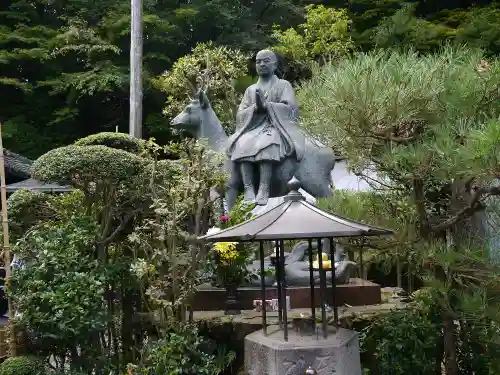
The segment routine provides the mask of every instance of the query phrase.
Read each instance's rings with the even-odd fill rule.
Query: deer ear
[[[201,89],[200,89],[197,94],[198,99],[202,108],[202,109],[206,109],[208,106],[209,102],[205,92]]]

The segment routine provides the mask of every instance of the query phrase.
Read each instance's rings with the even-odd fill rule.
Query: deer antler
[[[189,87],[191,92],[191,94],[187,94],[190,99],[192,99],[192,97],[196,95],[197,91],[197,90],[194,84],[184,75],[184,79]]]
[[[204,92],[208,91],[210,84],[210,61],[207,53],[206,57],[205,68],[202,72],[197,78],[198,83],[199,82],[200,86],[200,90],[204,91]]]

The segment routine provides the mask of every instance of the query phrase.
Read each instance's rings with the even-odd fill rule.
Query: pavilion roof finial
[[[287,185],[289,189],[289,193],[284,198],[285,201],[290,201],[290,200],[294,201],[305,200],[305,197],[298,191],[301,187],[301,183],[294,175],[290,181],[289,181]]]

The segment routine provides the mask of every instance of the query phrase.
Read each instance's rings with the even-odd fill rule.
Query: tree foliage
[[[306,13],[305,18],[305,22],[299,25],[295,28],[289,28],[284,30],[279,26],[275,24],[273,35],[278,44],[272,48],[287,59],[288,66],[285,69],[285,76],[290,79],[293,71],[300,76],[304,71],[308,71],[313,63],[320,63],[343,56],[350,52],[354,46],[350,34],[351,21],[349,18],[345,9],[328,8],[322,5],[308,5],[305,9]]]
[[[127,129],[129,105],[130,4],[119,0],[102,0],[97,5],[94,1],[80,0],[71,2],[34,0],[30,2],[18,0],[6,0],[0,6],[0,95],[3,105],[0,111],[6,147],[35,159],[50,149],[70,144],[77,139],[94,133]],[[166,70],[170,70],[177,59],[188,54],[197,44],[212,41],[216,44],[253,50],[268,45],[274,22],[289,26],[300,19],[300,9],[290,0],[262,0],[247,2],[229,0],[161,1],[153,0],[144,2],[144,127],[146,137],[153,136],[163,143],[169,142],[171,136],[167,121],[161,114],[166,96],[152,84],[152,80]]]
[[[457,30],[439,23],[434,23],[424,19],[415,17],[415,12],[416,4],[408,4],[397,11],[374,29],[372,39],[375,44],[378,48],[389,48],[394,47],[399,48],[403,47],[416,49],[421,52],[432,52],[438,49],[445,43],[454,40]]]
[[[349,30],[351,22],[348,17],[345,9],[326,8],[324,5],[308,5],[305,9],[306,11],[305,22],[301,24],[295,29],[291,28],[283,30],[277,25],[273,34],[279,43],[275,49],[294,60],[301,61],[315,60],[319,57],[324,58],[333,58],[344,55],[354,46],[349,36]]]
[[[177,165],[180,172],[175,179],[163,178],[151,180],[150,191],[152,202],[151,208],[155,214],[146,217],[136,225],[134,232],[129,235],[128,239],[136,260],[131,267],[134,274],[142,284],[150,309],[159,315],[161,322],[173,318],[184,320],[185,307],[189,305],[196,287],[200,282],[200,265],[205,263],[207,252],[197,243],[196,238],[208,231],[208,220],[214,203],[210,198],[210,190],[221,186],[225,178],[221,168],[223,159],[208,150],[202,145],[192,141],[187,141],[175,146],[182,159]],[[154,168],[160,176],[166,172],[162,168]]]
[[[81,139],[75,142],[75,146],[81,146],[100,145],[129,152],[135,154],[140,154],[144,152],[146,145],[146,141],[141,139],[133,138],[123,133],[115,133],[103,132],[101,133],[97,133]]]
[[[394,53],[379,52],[344,59],[336,64],[328,65],[309,82],[302,87],[299,94],[303,108],[303,123],[349,159],[353,166],[360,168],[374,164],[378,172],[384,174],[393,181],[411,186],[415,179],[484,176],[484,171],[470,168],[469,159],[479,160],[477,136],[486,142],[482,152],[494,154],[495,140],[489,140],[489,135],[495,134],[498,112],[498,81],[500,77],[498,68],[494,62],[490,64],[484,61],[481,52],[463,49],[459,50],[447,48],[440,54],[421,57],[412,52]]]
[[[79,146],[73,145],[53,150],[39,158],[34,164],[33,175],[43,181],[52,181],[73,187],[76,191],[58,196],[21,191],[11,197],[14,221],[19,222],[20,229],[29,229],[24,233],[20,233],[14,249],[24,266],[16,270],[9,292],[19,313],[15,321],[28,335],[36,353],[45,356],[54,356],[57,369],[64,369],[67,360],[73,370],[99,373],[119,368],[133,359],[131,345],[134,335],[142,329],[130,324],[134,310],[140,307],[135,298],[138,288],[129,273],[130,255],[120,244],[120,240],[129,229],[130,224],[147,206],[147,198],[141,194],[141,182],[151,160],[123,150],[96,144],[97,140],[116,146],[111,140],[119,138],[124,145],[134,145],[134,140],[128,136],[113,135],[100,135],[81,141]],[[34,207],[38,208],[27,218],[21,215]],[[123,316],[127,325],[119,322]]]
[[[80,0],[71,2],[34,0],[30,2],[19,0],[5,0],[0,6],[0,97],[3,103],[0,113],[6,147],[31,158],[36,158],[51,149],[70,144],[77,139],[102,131],[125,131],[128,126],[129,99],[130,3],[114,0],[104,0],[96,4],[88,0]],[[154,136],[163,145],[172,139],[168,119],[162,114],[167,96],[153,81],[166,70],[172,71],[174,63],[181,57],[189,55],[196,44],[212,42],[216,46],[251,52],[277,43],[272,30],[277,25],[284,43],[298,56],[305,51],[332,46],[331,31],[335,34],[345,26],[345,17],[325,1],[325,8],[310,7],[309,23],[315,27],[306,34],[297,26],[303,22],[305,11],[303,3],[297,0],[265,0],[247,1],[225,0],[153,0],[144,2],[144,133],[146,137]],[[498,54],[496,5],[484,0],[474,3],[477,8],[467,9],[474,4],[468,1],[416,2],[415,16],[399,17],[407,20],[395,22],[392,16],[407,3],[402,0],[350,0],[335,2],[334,6],[346,9],[348,19],[352,20],[349,33],[357,48],[367,51],[376,45],[374,35],[378,35],[378,44],[394,46],[393,42],[416,43],[419,50],[426,51],[435,49],[439,41],[451,39],[480,46]],[[285,74],[291,80],[307,78],[311,73],[307,69],[297,70],[288,60]],[[304,38],[314,38],[314,47],[300,48]],[[386,35],[381,39],[378,26],[397,35]]]
[[[21,356],[7,358],[0,366],[0,375],[42,375],[44,372],[44,363],[40,359],[35,357]]]
[[[221,373],[230,363],[235,354],[221,355],[221,351],[217,352],[199,333],[196,324],[189,324],[179,329],[169,331],[164,338],[155,342],[149,342],[145,350],[143,358],[141,362],[138,366],[134,366],[134,372],[138,375],[175,374],[190,374],[209,375]]]
[[[375,168],[379,180],[374,182],[377,191],[365,197],[354,194],[343,199],[330,200],[330,210],[366,215],[372,220],[397,229],[398,235],[389,242],[386,250],[394,248],[401,250],[411,266],[432,288],[436,323],[444,329],[436,366],[441,369],[441,354],[445,360],[447,374],[466,373],[468,368],[458,360],[458,348],[465,339],[457,340],[457,332],[467,331],[474,324],[480,332],[488,320],[498,322],[498,282],[496,266],[490,264],[478,221],[491,196],[500,196],[500,190],[494,182],[498,176],[499,95],[500,71],[495,61],[487,62],[482,52],[478,50],[445,48],[438,54],[420,56],[413,52],[377,52],[362,54],[327,65],[300,90],[304,123],[312,131],[345,156],[353,169],[362,174],[365,168]],[[493,367],[484,373],[495,373]]]
[[[101,145],[81,146],[75,146],[71,146],[63,147],[50,151],[39,158],[33,165],[33,177],[41,181],[48,182],[56,182],[65,185],[70,185],[87,191],[94,190],[100,193],[101,184],[105,186],[111,184],[119,188],[121,184],[126,184],[130,182],[132,176],[136,176],[142,173],[145,168],[145,160],[135,155],[128,152]],[[89,179],[93,180],[98,186],[89,186]]]
[[[9,234],[14,242],[19,239],[34,226],[45,220],[49,219],[55,215],[55,211],[51,205],[49,197],[45,194],[31,191],[26,189],[22,189],[13,193],[8,200]]]
[[[21,267],[16,270],[8,292],[12,294],[18,315],[15,322],[29,337],[31,350],[44,357],[54,357],[57,370],[64,370],[68,364],[72,370],[106,375],[111,371],[124,371],[128,363],[138,363],[143,339],[152,334],[148,327],[156,324],[157,308],[176,312],[167,316],[181,322],[185,319],[177,312],[184,311],[198,282],[204,253],[194,240],[207,226],[207,210],[213,203],[209,198],[210,190],[222,185],[225,175],[215,172],[220,166],[219,159],[196,142],[188,141],[163,148],[151,141],[143,142],[126,135],[111,133],[95,135],[49,152],[34,163],[34,176],[44,181],[54,181],[72,186],[75,191],[57,196],[20,190],[9,199],[16,242],[13,251],[19,256]],[[146,277],[138,275],[142,258],[154,266]],[[152,331],[163,338],[173,321],[169,320]],[[165,151],[177,156],[179,160],[157,160]],[[211,366],[212,356],[206,356],[207,366]]]
[[[384,189],[374,185],[375,190],[368,192],[355,192],[339,190],[335,190],[331,198],[320,199],[317,206],[324,210],[365,223],[393,230],[394,234],[390,236],[365,238],[362,242],[341,240],[345,248],[352,251],[353,256],[358,257],[356,260],[359,264],[362,260],[366,270],[372,264],[388,269],[396,265],[398,272],[408,256],[410,251],[418,237],[414,227],[417,221],[417,215],[411,199],[405,192],[397,189],[392,190]],[[360,245],[371,251],[365,251],[361,260],[359,257]]]
[[[473,46],[484,49],[490,55],[498,56],[500,52],[500,46],[499,42],[500,38],[499,31],[500,8],[495,3],[489,6],[474,8],[463,15],[463,20],[460,24],[457,31],[457,40],[462,43],[467,43]]]
[[[92,219],[81,215],[75,216],[71,219],[60,222],[47,222],[30,231],[16,246],[16,253],[23,259],[29,259],[38,263],[16,270],[12,286],[14,303],[20,314],[16,320],[17,326],[29,333],[32,342],[46,355],[54,354],[62,359],[69,349],[73,352],[72,359],[74,367],[82,362],[78,353],[78,343],[82,344],[82,339],[86,338],[89,347],[84,349],[83,356],[92,354],[84,351],[90,349],[92,336],[97,337],[105,330],[108,318],[103,297],[109,280],[105,268],[98,267],[94,257],[95,242],[98,235],[98,229]],[[92,355],[94,361],[98,358],[94,350]]]
[[[422,52],[436,51],[445,42],[457,42],[461,45],[466,44],[483,48],[489,53],[497,54],[496,46],[496,22],[495,14],[498,4],[489,0],[452,2],[448,1],[427,2],[423,1],[383,0],[374,1],[360,0],[348,0],[346,6],[350,17],[353,21],[353,29],[352,36],[358,48],[364,51],[368,51],[375,47],[393,48],[410,47]]]
[[[427,317],[425,313],[413,307],[407,310],[397,311],[376,317],[361,333],[362,355],[369,355],[373,358],[365,359],[365,371],[370,375],[387,373],[398,375],[416,373],[424,375],[435,374],[436,354],[439,350],[437,345],[438,329]]]
[[[248,58],[238,50],[220,46],[216,46],[212,43],[198,44],[190,54],[178,59],[170,70],[166,72],[154,82],[160,89],[167,94],[167,102],[163,112],[167,118],[172,118],[179,114],[200,89],[210,93],[211,104],[223,125],[229,129],[234,128],[235,111],[241,98],[241,93],[237,92],[236,82],[246,74]]]

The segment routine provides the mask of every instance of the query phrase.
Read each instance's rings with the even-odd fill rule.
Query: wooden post
[[[397,282],[397,286],[398,288],[402,288],[402,271],[401,258],[399,252],[399,248],[396,253],[396,264]],[[407,263],[410,264],[410,262]]]
[[[3,251],[6,274],[4,285],[4,290],[8,287],[11,277],[11,260],[9,240],[8,222],[7,203],[6,189],[5,166],[4,153],[2,137],[2,125],[0,121],[0,157],[1,191],[2,219],[3,241]],[[9,342],[10,355],[15,356],[17,351],[16,336],[12,322],[13,314],[13,309],[11,297],[7,295],[8,305],[8,321],[10,335]]]
[[[129,127],[129,134],[140,139],[142,136],[142,108],[143,96],[142,73],[143,38],[143,7],[142,0],[131,0],[131,33],[130,56],[130,104]]]

